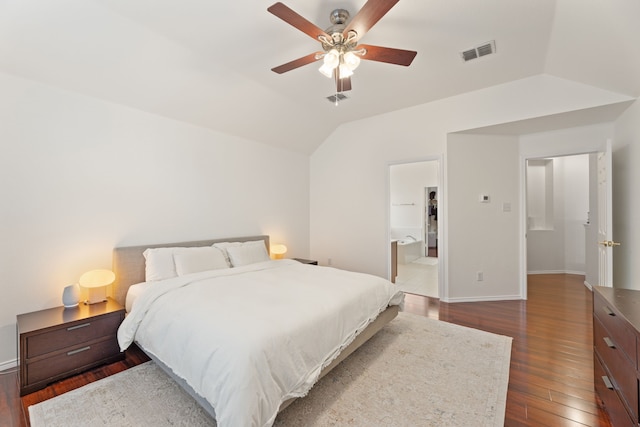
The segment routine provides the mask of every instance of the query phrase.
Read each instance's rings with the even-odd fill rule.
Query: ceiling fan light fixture
[[[333,76],[333,72],[335,68],[336,67],[331,67],[326,64],[324,64],[319,68],[319,72],[328,78],[332,78]]]
[[[362,59],[406,66],[410,65],[417,52],[413,51],[370,45],[359,45],[360,40],[399,0],[367,0],[351,21],[349,12],[343,9],[336,9],[330,14],[331,27],[323,30],[279,1],[267,8],[267,11],[321,43],[322,50],[271,69],[276,73],[281,74],[322,59],[325,59],[318,70],[327,77],[335,79],[336,92],[350,91],[352,87],[350,77]]]
[[[339,67],[339,75],[340,79],[350,77],[354,74],[352,70],[346,63],[342,63]]]
[[[335,69],[341,64],[342,60],[342,56],[340,52],[336,49],[330,49],[324,56],[322,65],[319,69],[320,73],[321,73],[328,78],[332,78]]]
[[[354,71],[359,65],[361,61],[360,57],[350,50],[349,52],[345,53],[344,56],[344,64],[350,69],[348,70]]]
[[[324,57],[323,61],[325,66],[326,65],[332,69],[336,68],[339,65],[340,61],[340,53],[335,49],[331,49]]]

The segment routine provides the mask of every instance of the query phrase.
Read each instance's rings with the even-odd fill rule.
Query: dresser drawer
[[[42,333],[26,337],[27,360],[35,357],[96,339],[106,336],[113,335],[119,326],[123,319],[123,315],[119,312],[118,314],[88,319],[70,324],[65,325],[57,329],[50,329]]]
[[[599,355],[604,366],[606,366],[611,375],[609,378],[614,388],[618,391],[623,402],[635,418],[638,418],[638,383],[635,375],[630,375],[630,373],[636,373],[631,361],[624,356],[621,350],[616,347],[616,343],[608,336],[607,331],[598,319],[594,317],[593,333],[594,331],[594,344],[597,354]]]
[[[597,355],[594,352],[594,383],[597,394],[602,400],[605,408],[609,416],[613,426],[619,427],[638,426],[630,417],[618,395],[614,389],[610,387],[609,379]]]
[[[27,384],[32,384],[74,371],[80,371],[90,365],[100,361],[119,354],[120,352],[116,337],[114,336],[98,342],[94,341],[89,344],[77,346],[51,357],[28,363],[26,367]]]
[[[630,328],[624,318],[620,317],[617,313],[598,293],[594,293],[594,316],[600,320],[606,329],[609,338],[615,343],[616,347],[624,352],[635,370],[637,366],[636,343],[636,339],[634,331]]]

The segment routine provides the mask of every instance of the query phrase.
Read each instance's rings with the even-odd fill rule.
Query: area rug
[[[317,383],[305,398],[299,399],[279,414],[274,425],[280,427],[317,426],[503,426],[511,350],[511,338],[401,312],[398,317]],[[30,407],[31,427],[86,426],[215,426],[215,421],[185,392],[152,362],[143,364]]]

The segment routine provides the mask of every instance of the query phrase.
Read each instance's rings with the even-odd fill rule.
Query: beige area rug
[[[398,317],[315,385],[306,397],[296,401],[278,416],[274,425],[279,427],[308,426],[503,426],[512,340],[510,338],[401,312]],[[196,402],[152,362],[143,364],[28,408],[32,427],[74,426],[216,426],[214,422]]]

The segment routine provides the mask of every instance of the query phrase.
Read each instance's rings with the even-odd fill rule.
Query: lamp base
[[[85,305],[90,305],[105,302],[107,301],[106,290],[106,286],[101,286],[103,287],[88,288],[88,294],[87,298],[84,302]]]
[[[83,304],[86,305],[92,305],[102,303],[108,301],[105,299],[103,300],[95,301],[91,301],[87,300],[83,301]]]

